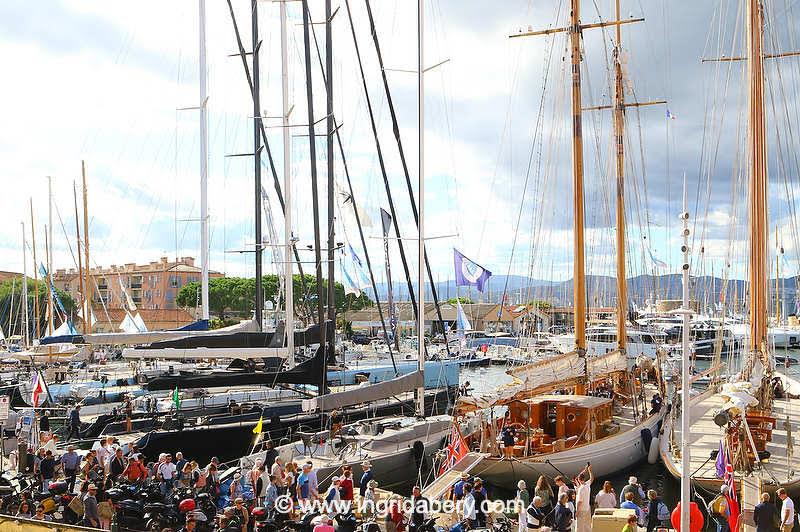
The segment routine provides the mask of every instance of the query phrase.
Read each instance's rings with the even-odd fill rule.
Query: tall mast
[[[424,0],[418,0],[418,150],[419,154],[418,163],[418,196],[419,200],[418,247],[417,327],[418,343],[417,350],[418,366],[419,372],[424,372],[425,360],[425,332],[424,328],[425,318],[425,239],[425,204],[424,183],[425,179],[424,136],[425,123],[424,116]],[[417,415],[421,417],[425,416],[424,397],[424,378],[423,383],[416,391]]]
[[[749,260],[750,290],[750,350],[760,356],[765,367],[770,367],[766,351],[767,339],[767,248],[766,244],[767,230],[767,190],[764,105],[763,52],[763,13],[760,0],[747,0],[747,58],[749,82],[748,101],[749,128],[748,132],[749,172],[750,255]]]
[[[200,193],[201,215],[200,223],[201,231],[200,239],[201,251],[201,293],[202,319],[208,320],[210,316],[209,301],[209,227],[207,190],[208,182],[208,139],[207,90],[206,37],[206,21],[205,0],[199,0],[199,62],[200,120]],[[260,199],[260,190],[256,197]]]
[[[327,117],[326,121],[327,137],[327,201],[328,234],[327,247],[327,319],[335,324],[335,260],[334,195],[335,191],[334,174],[334,152],[333,135],[335,131],[333,101],[333,67],[332,44],[332,28],[331,24],[332,14],[331,0],[325,0],[325,28],[326,44],[325,48],[326,58],[326,107]],[[335,343],[334,334],[328,340],[327,352],[332,353]],[[315,141],[312,136],[311,141]]]
[[[53,296],[50,292],[50,286],[52,286],[52,257],[53,235],[52,230],[53,226],[52,213],[52,180],[51,176],[47,176],[48,182],[48,226],[45,232],[46,246],[46,251],[47,273],[48,278],[46,281],[47,286],[48,320],[48,335],[52,335],[54,328]]]
[[[680,216],[683,223],[683,230],[682,253],[683,257],[682,272],[682,352],[681,371],[682,375],[681,386],[681,515],[681,530],[689,530],[690,520],[691,480],[691,448],[689,442],[689,436],[691,424],[690,391],[691,391],[690,376],[690,335],[689,280],[689,218],[687,202],[686,178],[684,173],[683,196],[683,211]]]
[[[288,352],[288,363],[291,368],[294,364],[294,316],[293,293],[293,261],[290,257],[293,249],[292,234],[292,201],[291,150],[289,124],[289,90],[287,16],[286,1],[279,2],[280,14],[280,20],[282,96],[283,173],[284,213],[284,239],[286,245],[285,264],[285,279],[286,345]]]
[[[84,288],[84,283],[82,262],[81,249],[80,227],[78,213],[77,191],[75,183],[73,182],[74,211],[75,215],[76,243],[78,267],[79,291],[82,299],[81,306],[83,317],[83,328],[84,335],[87,331],[86,322],[91,319],[91,315],[87,316],[84,303],[86,300]]]
[[[572,147],[573,169],[574,205],[574,266],[573,264],[575,345],[579,356],[585,356],[586,350],[586,319],[587,315],[586,302],[584,216],[584,186],[582,126],[581,71],[580,69],[581,55],[580,45],[582,29],[580,23],[580,0],[571,0],[570,37],[572,75],[572,124],[573,140]]]
[[[616,45],[614,49],[614,63],[615,75],[613,117],[615,135],[616,155],[617,202],[616,209],[617,284],[617,337],[618,349],[624,354],[626,350],[627,337],[626,324],[628,304],[627,297],[626,262],[625,233],[625,156],[624,149],[625,105],[622,63],[621,25],[615,25]],[[615,8],[616,20],[620,20],[620,0],[615,0]]]
[[[39,304],[38,275],[38,271],[36,253],[35,227],[33,213],[32,197],[30,203],[31,232],[32,238],[32,250],[34,279],[34,292],[33,311],[35,323],[35,330],[36,339],[40,339],[40,327]]]
[[[255,208],[254,212],[255,236],[255,316],[259,332],[262,329],[262,312],[263,300],[262,277],[262,254],[263,244],[262,240],[261,199],[261,153],[262,145],[260,128],[261,124],[259,52],[261,43],[258,32],[258,0],[251,0],[252,58],[252,65],[254,132],[254,174],[255,178],[254,189]]]
[[[25,226],[24,222],[21,222],[22,234],[22,245],[23,263],[22,280],[23,284],[22,289],[23,315],[23,346],[27,348],[29,345],[29,334],[30,330],[29,325],[28,297],[27,290],[27,262],[26,243]]]
[[[84,311],[84,318],[85,328],[88,333],[92,333],[92,314],[91,305],[93,289],[92,283],[90,262],[89,257],[89,233],[88,229],[89,225],[88,210],[88,193],[86,177],[86,170],[85,161],[82,160],[83,209],[84,235],[85,292],[84,297],[85,308]]]

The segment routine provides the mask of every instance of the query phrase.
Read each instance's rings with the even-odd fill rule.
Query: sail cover
[[[366,403],[393,396],[422,387],[424,383],[424,377],[422,371],[416,371],[390,380],[370,385],[362,386],[340,392],[329,394],[302,401],[302,409],[307,412],[329,411],[349,406]]]
[[[42,338],[41,345],[60,343],[99,345],[138,345],[189,337],[194,336],[230,334],[238,332],[258,331],[256,322],[252,320],[247,320],[231,326],[213,330],[191,329],[183,328],[175,330],[122,333],[101,333],[78,335],[50,336]]]

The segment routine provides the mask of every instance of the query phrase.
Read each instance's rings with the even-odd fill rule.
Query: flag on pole
[[[259,419],[257,423],[254,427],[252,431],[252,433],[257,435],[262,433],[263,425],[263,414]]]
[[[460,338],[464,338],[464,332],[473,329],[464,311],[459,299],[457,297],[457,317],[456,324],[458,336]]]
[[[454,249],[455,280],[457,286],[475,286],[479,292],[483,292],[484,285],[492,275],[492,272],[479,265],[462,254],[459,250]]]
[[[180,402],[181,404],[180,397],[178,387],[176,386],[173,392],[172,397],[173,402],[177,411],[180,409]]]
[[[380,208],[383,234],[384,237],[388,237],[390,229],[391,229],[393,220],[392,216],[385,210],[382,208]]]
[[[46,383],[44,378],[40,371],[37,371],[32,378],[32,384],[31,403],[33,407],[38,407],[43,404],[48,395]]]
[[[717,478],[722,478],[725,476],[726,466],[726,462],[725,453],[722,440],[720,440],[719,445],[718,452],[715,464],[716,474]]]
[[[439,469],[439,477],[458,463],[468,452],[468,448],[457,424],[455,421],[452,425],[451,430],[448,436],[448,441],[445,449],[446,449],[447,454]]]
[[[726,501],[728,507],[727,518],[730,530],[738,530],[740,511],[738,497],[736,491],[734,470],[732,465],[730,462],[729,457],[726,452],[725,459],[725,470],[724,483],[728,488],[725,494]]]
[[[676,120],[677,117],[668,109],[666,111],[666,118],[672,120]]]

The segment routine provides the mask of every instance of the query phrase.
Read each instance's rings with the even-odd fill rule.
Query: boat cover
[[[43,345],[61,343],[101,345],[138,345],[161,341],[197,336],[230,334],[238,332],[257,331],[258,327],[254,320],[246,320],[228,327],[213,330],[191,329],[185,328],[195,326],[196,322],[178,330],[151,331],[127,333],[101,333],[77,335],[55,336],[43,337],[40,342]]]
[[[424,375],[420,370],[390,380],[354,388],[301,401],[303,411],[310,412],[335,410],[345,407],[383,399],[416,389],[424,385]]]

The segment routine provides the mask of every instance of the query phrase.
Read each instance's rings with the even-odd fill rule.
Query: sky
[[[0,3],[0,47],[6,75],[0,93],[5,106],[0,141],[4,223],[0,225],[0,270],[22,270],[22,222],[25,228],[31,272],[31,215],[35,226],[37,260],[43,260],[50,175],[53,194],[53,268],[75,267],[74,182],[80,199],[81,160],[86,164],[91,265],[145,263],[163,256],[199,256],[199,112],[187,108],[198,106],[198,1],[54,0],[33,3],[9,0]],[[453,247],[497,274],[511,273],[558,281],[572,278],[572,197],[567,34],[509,39],[521,30],[563,26],[568,15],[565,0],[425,0],[425,66],[446,62],[425,74],[425,230],[435,279],[453,277]],[[680,265],[679,215],[685,172],[692,233],[693,272],[744,276],[747,228],[744,141],[744,62],[702,63],[701,58],[740,54],[742,2],[731,0],[696,3],[622,0],[621,19],[644,18],[645,22],[622,25],[627,101],[667,100],[668,104],[627,109],[626,209],[628,274],[677,272]],[[349,4],[387,175],[412,274],[416,276],[415,225],[363,0],[333,3],[334,112],[357,205],[372,224],[363,229],[378,281],[384,278],[379,209],[388,205],[348,17]],[[253,152],[253,108],[240,58],[226,1],[208,1],[208,59],[210,268],[231,275],[253,275],[254,228],[253,157],[228,157]],[[798,172],[793,122],[800,61],[788,59],[768,65],[770,147],[771,225],[785,249],[784,274],[796,274],[796,239],[793,198]],[[415,195],[418,175],[417,77],[416,8],[409,0],[372,0],[376,27]],[[613,151],[610,112],[584,112],[587,254],[588,273],[611,275],[615,273]],[[290,142],[294,230],[307,272],[313,268],[313,235],[307,99],[300,2],[288,2]],[[282,182],[281,65],[278,2],[259,1],[261,104],[277,175]],[[583,32],[583,107],[609,104],[613,30]],[[311,64],[321,218],[326,223],[325,93],[316,49]],[[766,50],[785,51],[793,46],[793,4],[769,1]],[[272,184],[272,173],[265,156],[262,172],[278,243],[283,244],[283,221]],[[363,256],[358,234],[347,213],[336,209],[336,242],[348,242]],[[600,0],[582,5],[583,23],[614,20],[613,2]],[[249,1],[231,0],[245,48],[252,49]],[[308,0],[314,30],[324,53],[324,2]],[[336,148],[335,178],[340,188],[348,187],[343,161]],[[395,280],[402,274],[396,240],[389,248]],[[281,258],[265,255],[265,272],[282,269]]]

